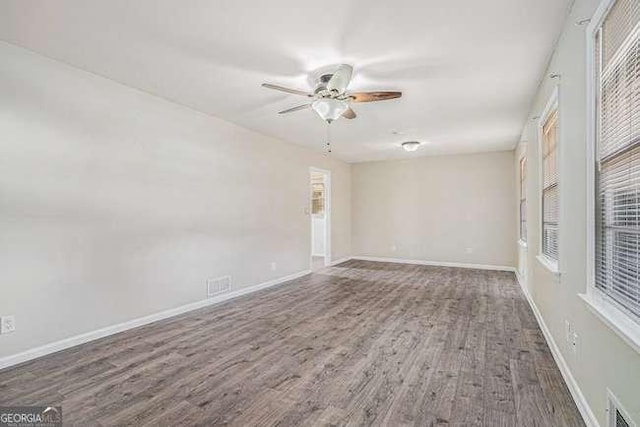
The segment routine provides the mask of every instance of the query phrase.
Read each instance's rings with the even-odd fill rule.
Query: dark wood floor
[[[233,425],[237,426],[376,425],[580,426],[584,425],[512,273],[357,261],[350,261],[304,277],[284,285],[57,353],[0,373],[0,405],[61,404],[66,425]]]

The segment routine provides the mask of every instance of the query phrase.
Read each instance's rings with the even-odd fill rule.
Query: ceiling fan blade
[[[262,86],[263,87],[288,93],[293,94],[309,97],[312,97],[313,95],[300,90],[292,89],[272,84],[267,83],[263,83]]]
[[[353,69],[350,65],[342,64],[338,68],[331,78],[327,84],[327,89],[330,91],[335,91],[340,94],[345,92],[349,83],[351,79]]]
[[[290,108],[279,112],[278,114],[284,114],[288,113],[302,110],[307,109],[311,107],[311,104],[305,104],[303,105],[302,105]]]
[[[363,102],[374,102],[398,98],[402,96],[402,92],[380,91],[382,92],[360,92],[352,93],[348,95],[351,99],[352,102],[360,103]]]
[[[354,110],[350,107],[342,114],[342,118],[343,117],[347,119],[355,119],[357,116]]]

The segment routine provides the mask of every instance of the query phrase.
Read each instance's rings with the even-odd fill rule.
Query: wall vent
[[[220,278],[210,279],[207,280],[207,296],[210,297],[215,296],[222,293],[229,292],[231,289],[231,276],[218,277]]]
[[[608,427],[636,427],[636,425],[630,417],[628,413],[622,406],[616,396],[609,390],[607,390],[608,394],[608,404],[607,408],[608,414]]]

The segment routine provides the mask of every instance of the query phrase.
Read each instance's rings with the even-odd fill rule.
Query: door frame
[[[311,236],[312,230],[311,230],[313,218],[312,209],[312,188],[311,179],[314,172],[324,174],[325,178],[325,257],[324,264],[328,267],[331,263],[331,252],[332,254],[331,245],[331,171],[326,169],[319,168],[311,166],[309,167],[308,186],[309,221],[308,222],[309,226],[308,235]],[[312,269],[313,258],[312,254],[313,250],[313,242],[310,238],[310,244],[308,249],[310,266]]]

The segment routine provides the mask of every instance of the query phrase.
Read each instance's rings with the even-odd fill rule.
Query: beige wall
[[[517,225],[514,211],[516,204],[515,176],[513,168],[514,152],[508,152],[420,157],[407,160],[353,164],[352,173],[353,255],[442,262],[466,263],[503,266],[515,266],[516,257]]]
[[[17,332],[0,336],[0,358],[44,344],[206,298],[206,279],[230,274],[237,289],[310,268],[310,218],[305,212],[309,206],[309,166],[332,170],[332,239],[334,260],[350,255],[350,166],[318,152],[289,145],[6,44],[0,43],[0,280],[0,315],[16,315]],[[277,262],[277,271],[271,271],[271,262]]]
[[[536,121],[530,121],[523,134],[524,142],[517,151],[528,155],[528,188],[528,249],[522,255],[527,266],[526,285],[571,372],[595,416],[602,427],[606,426],[607,387],[611,389],[634,418],[636,423],[640,423],[640,356],[615,333],[592,313],[577,295],[587,290],[586,217],[586,68],[585,27],[575,25],[576,21],[591,17],[599,4],[599,0],[576,0],[532,108],[530,117],[540,116],[555,87],[559,87],[559,119],[560,139],[559,143],[560,233],[560,263],[561,277],[559,281],[535,258],[540,250],[540,200],[539,145]],[[580,338],[576,355],[565,338],[565,321],[569,321]],[[562,76],[559,81],[545,77],[553,72]]]

